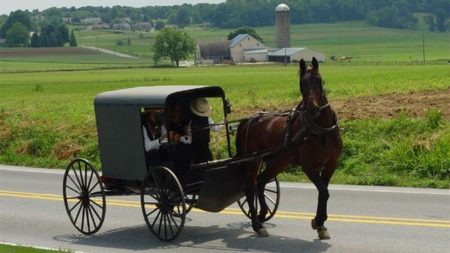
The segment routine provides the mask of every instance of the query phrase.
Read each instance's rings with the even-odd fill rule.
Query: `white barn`
[[[237,62],[244,62],[245,60],[245,51],[248,51],[267,48],[264,44],[259,41],[252,36],[248,34],[239,34],[234,38],[230,41],[229,45],[231,57],[232,61]]]
[[[307,48],[282,48],[271,53],[270,51],[268,54],[268,60],[274,62],[287,62],[287,63],[300,61],[302,58],[306,61],[311,61],[312,57],[314,57],[320,62],[324,62],[326,58],[324,54]]]

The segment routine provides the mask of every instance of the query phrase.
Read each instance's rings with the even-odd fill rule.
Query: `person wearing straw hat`
[[[192,160],[194,164],[201,163],[213,160],[213,156],[209,147],[210,137],[210,128],[216,131],[220,129],[217,127],[208,127],[214,123],[210,117],[212,110],[206,98],[200,97],[190,102],[189,108],[192,114],[191,122],[190,126],[192,130]]]

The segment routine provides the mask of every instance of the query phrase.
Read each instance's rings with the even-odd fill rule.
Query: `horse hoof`
[[[328,233],[327,229],[322,229],[324,230],[318,230],[318,235],[320,240],[326,240],[331,239],[329,232]]]
[[[315,219],[312,219],[311,222],[311,226],[313,230],[318,230],[319,227],[317,225]]]
[[[268,237],[269,235],[269,234],[266,228],[262,228],[258,230],[257,233],[258,237]]]

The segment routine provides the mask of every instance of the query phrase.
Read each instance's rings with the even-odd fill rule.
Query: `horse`
[[[270,155],[258,158],[243,164],[245,171],[246,181],[244,191],[249,205],[252,227],[257,234],[262,237],[269,235],[263,225],[268,209],[264,196],[264,189],[267,183],[274,179],[279,173],[295,166],[300,166],[306,175],[318,190],[318,203],[315,217],[311,221],[311,226],[317,232],[320,239],[331,239],[330,235],[324,224],[327,219],[327,203],[329,196],[328,185],[337,165],[343,146],[336,115],[329,104],[324,92],[323,83],[319,70],[319,64],[316,58],[312,58],[312,67],[307,67],[303,58],[299,63],[299,72],[300,78],[299,83],[302,99],[298,105],[288,116],[284,115],[261,116],[242,121],[238,126],[236,134],[236,142],[237,156],[267,151],[279,149]],[[259,215],[255,207],[254,197],[259,199],[260,206]],[[261,172],[259,171],[264,162],[266,168]]]

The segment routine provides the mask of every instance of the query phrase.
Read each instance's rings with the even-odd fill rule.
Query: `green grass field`
[[[299,100],[298,65],[209,66],[185,68],[153,68],[149,58],[134,60],[101,54],[83,56],[39,56],[0,58],[0,163],[59,168],[63,168],[74,155],[93,160],[95,167],[100,167],[93,101],[95,95],[104,91],[137,86],[181,84],[222,85],[233,105],[234,113],[230,116],[235,119],[247,116],[258,110],[264,109],[277,111],[292,108]],[[450,88],[450,68],[443,59],[450,59],[448,39],[449,33],[439,34],[427,34],[429,63],[421,64],[415,62],[418,58],[407,58],[422,46],[415,41],[422,36],[422,31],[386,29],[365,26],[360,23],[351,23],[298,25],[292,28],[294,42],[331,54],[353,56],[353,62],[341,63],[328,62],[320,66],[328,96],[332,104],[335,99],[350,99],[396,93],[418,92],[428,90],[446,90]],[[449,188],[450,162],[450,120],[431,108],[426,117],[414,118],[401,114],[395,118],[347,119],[342,121],[345,150],[333,182],[338,183],[433,187]],[[127,36],[136,36],[142,45],[150,43],[153,35],[119,34],[109,34],[81,31],[81,43],[86,44],[95,39],[99,47],[108,48],[108,43]],[[188,32],[197,38],[205,40],[226,36],[229,31],[190,27]],[[282,175],[281,179],[295,181],[306,180],[298,169]],[[273,33],[272,28],[257,28],[269,45],[274,42],[269,35]],[[222,145],[214,144],[214,154],[219,157],[224,153]],[[144,49],[136,45],[132,40],[133,55],[143,53]]]
[[[71,251],[59,250],[51,250],[39,249],[30,247],[18,246],[4,245],[0,244],[0,253],[68,253]]]

